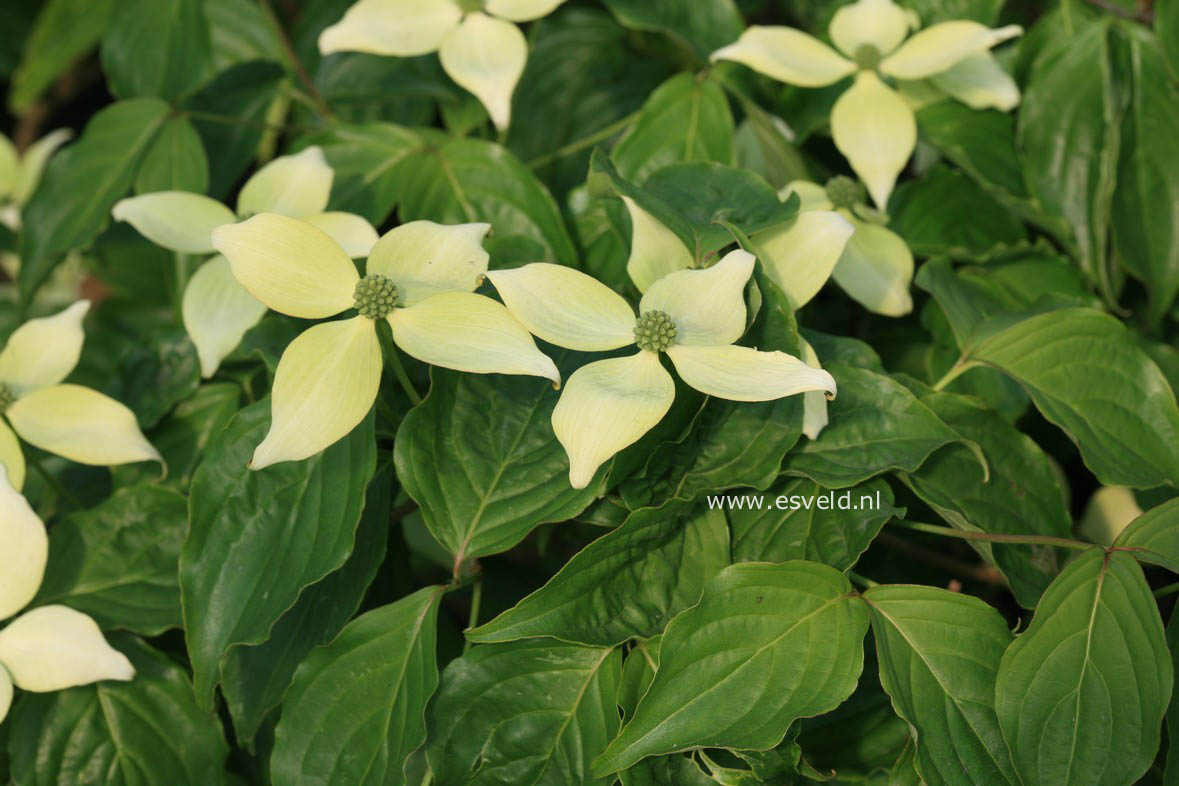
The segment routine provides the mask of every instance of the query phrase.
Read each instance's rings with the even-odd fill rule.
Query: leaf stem
[[[931,388],[935,391],[941,391],[956,378],[976,365],[973,361],[967,361],[963,355]]]
[[[82,509],[85,505],[75,496],[55,477],[45,468],[39,457],[31,452],[25,456],[27,464],[33,467],[51,489],[60,497],[76,509]]]
[[[589,135],[565,145],[556,150],[527,162],[528,169],[536,169],[573,154],[607,139],[621,131],[638,117],[640,111],[636,111]]]
[[[384,331],[378,329],[378,334],[382,343],[387,364],[411,402],[415,406],[421,404],[423,399],[414,386],[405,369],[391,337]]]
[[[855,583],[866,589],[869,589],[873,587],[880,586],[879,582],[872,580],[853,571],[848,570],[847,574],[848,578],[854,583]]]
[[[472,593],[468,624],[468,629],[477,627],[481,603],[483,584],[483,580],[481,576],[474,584]],[[463,649],[464,655],[470,648],[472,643],[469,639],[465,639]]]
[[[1086,550],[1098,547],[1093,544],[1071,539],[1050,536],[988,533],[959,530],[951,527],[894,519],[887,522],[894,526],[949,537],[986,542],[1053,546],[1078,550]]]
[[[326,119],[333,118],[333,112],[320,93],[296,53],[290,39],[282,25],[281,21],[273,9],[269,0],[259,0],[260,5],[294,71],[306,88],[306,92],[313,102],[319,114]]]
[[[1179,581],[1154,590],[1153,593],[1154,597],[1159,598],[1167,596],[1172,594],[1179,593]]]

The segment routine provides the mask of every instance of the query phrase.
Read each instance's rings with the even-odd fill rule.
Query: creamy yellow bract
[[[77,364],[84,340],[82,321],[90,306],[89,301],[79,301],[54,316],[28,320],[12,334],[0,355],[0,408],[5,422],[0,422],[0,461],[12,486],[19,491],[25,476],[25,462],[17,436],[34,446],[80,463],[103,466],[163,459],[140,431],[135,415],[126,406],[92,389],[73,384],[60,384]]]
[[[362,279],[348,253],[323,230],[307,222],[266,212],[240,223],[221,226],[212,232],[212,245],[227,258],[234,276],[250,294],[277,312],[308,319],[323,319],[355,307],[361,315],[311,326],[288,346],[278,364],[272,392],[272,420],[269,433],[254,452],[251,468],[260,469],[276,462],[301,459],[318,453],[351,431],[367,414],[376,398],[381,375],[382,355],[375,320],[387,320],[397,347],[425,363],[468,372],[537,375],[559,384],[560,375],[552,361],[537,349],[530,333],[496,300],[473,293],[487,271],[488,255],[481,245],[490,227],[486,224],[447,226],[427,221],[414,221],[391,230],[372,247]]]
[[[20,210],[32,195],[51,156],[64,144],[72,138],[73,132],[68,129],[58,129],[32,143],[21,155],[8,138],[0,133],[0,223],[16,231],[20,226]]]
[[[732,344],[746,331],[745,287],[752,273],[755,257],[738,249],[707,269],[671,271],[653,282],[642,296],[638,316],[620,295],[579,270],[547,263],[535,263],[514,269],[489,272],[488,276],[508,307],[536,336],[559,346],[582,351],[607,351],[638,343],[639,351],[634,355],[597,361],[579,368],[568,380],[551,418],[555,433],[570,458],[570,485],[584,489],[602,464],[618,452],[636,441],[663,418],[675,397],[675,384],[658,356],[665,353],[685,383],[706,394],[737,401],[765,401],[808,391],[823,391],[833,397],[837,388],[831,375],[781,351],[765,352]]]
[[[364,217],[345,212],[327,210],[334,174],[320,148],[311,146],[297,154],[274,158],[247,180],[238,196],[236,214],[220,202],[200,194],[178,191],[155,192],[121,200],[112,208],[112,216],[135,227],[140,233],[159,246],[184,254],[213,254],[212,229],[258,213],[275,213],[305,220],[329,234],[353,259],[367,256],[378,236],[375,230]],[[237,347],[246,331],[260,320],[267,308],[244,290],[234,279],[228,262],[219,254],[200,267],[188,283],[181,303],[184,326],[197,349],[203,377],[212,377],[225,357]]]
[[[511,98],[527,61],[527,42],[515,23],[534,20],[549,14],[565,0],[361,0],[350,8],[339,22],[325,29],[319,37],[319,48],[324,55],[344,51],[403,57],[423,55],[437,51],[443,68],[452,79],[479,99],[497,128],[504,129],[510,124]]]
[[[975,108],[993,107],[1006,111],[1019,104],[1019,88],[989,52],[992,47],[1023,32],[1019,25],[990,29],[978,22],[961,20],[938,23],[909,36],[919,20],[890,0],[860,0],[837,10],[827,31],[838,52],[815,38],[793,28],[752,26],[736,42],[713,53],[712,59],[740,62],[773,79],[803,87],[824,87],[854,75],[853,85],[837,100],[830,115],[833,140],[868,188],[875,205],[884,210],[897,178],[916,146],[915,115],[903,97],[883,80],[889,77],[901,83],[927,81],[931,86]]]
[[[0,629],[0,722],[6,717],[12,700],[14,687],[36,692],[54,691],[104,680],[130,680],[135,676],[134,668],[124,655],[109,646],[97,625],[89,616],[60,605],[49,605],[29,610]],[[8,474],[0,464],[0,622],[16,614],[35,597],[43,579],[48,556],[48,537],[43,523],[10,481]]]

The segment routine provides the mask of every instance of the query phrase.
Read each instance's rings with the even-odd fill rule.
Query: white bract
[[[834,396],[837,387],[831,375],[781,351],[765,352],[733,344],[746,331],[745,287],[752,273],[755,257],[737,249],[708,269],[671,271],[649,285],[641,299],[638,318],[627,302],[610,288],[578,270],[549,263],[533,263],[516,269],[492,271],[487,274],[510,311],[535,335],[558,346],[581,351],[609,351],[637,343],[640,352],[630,356],[600,360],[579,368],[569,379],[552,415],[553,430],[569,456],[571,486],[584,489],[604,462],[640,438],[660,421],[674,401],[675,383],[658,356],[665,352],[685,383],[706,394],[736,401],[763,401],[815,390]]]
[[[57,129],[33,143],[21,155],[7,137],[0,133],[0,223],[16,231],[20,226],[20,210],[32,195],[52,154],[74,135],[70,129]]]
[[[140,233],[159,246],[184,254],[210,254],[215,251],[210,238],[214,228],[259,213],[275,213],[305,220],[327,232],[352,258],[366,257],[378,237],[374,228],[361,216],[344,212],[326,212],[334,175],[319,147],[309,147],[297,154],[275,158],[248,179],[238,196],[236,214],[220,202],[200,194],[178,191],[155,192],[121,200],[112,209],[113,218],[132,224]],[[213,376],[223,359],[238,346],[245,332],[259,321],[267,309],[238,285],[225,258],[218,255],[199,268],[187,285],[181,306],[184,325],[199,354],[203,377]]]
[[[78,363],[84,339],[82,321],[90,306],[89,301],[79,301],[56,315],[26,321],[12,334],[0,355],[0,410],[4,422],[0,422],[0,461],[12,486],[20,490],[25,476],[25,461],[16,435],[32,445],[80,463],[105,466],[151,460],[162,462],[162,457],[141,433],[134,413],[122,404],[94,390],[74,384],[60,384]]]
[[[449,226],[419,220],[392,229],[373,246],[362,278],[348,253],[322,229],[301,220],[275,214],[260,214],[241,223],[222,226],[213,231],[213,245],[226,257],[235,277],[253,296],[277,312],[308,319],[325,319],[355,306],[359,316],[311,326],[288,346],[278,364],[272,392],[272,424],[265,439],[256,449],[250,466],[255,469],[316,454],[349,433],[368,413],[377,395],[383,361],[375,320],[386,319],[398,348],[426,363],[467,372],[518,374],[546,377],[559,385],[560,375],[552,361],[538,350],[530,334],[498,301],[473,293],[486,273],[489,257],[481,244],[490,227],[487,223]]]
[[[132,680],[135,674],[134,668],[124,655],[109,646],[97,624],[88,616],[62,605],[47,605],[28,611],[0,629],[0,722],[7,716],[15,687],[35,692],[49,692],[106,680]],[[0,622],[22,610],[35,597],[43,579],[48,555],[48,537],[43,523],[10,481],[8,473],[0,465]]]
[[[862,188],[850,178],[837,175],[826,187],[807,181],[793,181],[780,193],[783,200],[795,192],[801,199],[799,219],[814,215],[829,215],[833,210],[855,229],[833,266],[796,266],[793,271],[768,263],[767,270],[797,308],[809,301],[828,278],[832,278],[846,293],[870,311],[887,316],[903,316],[913,309],[910,286],[914,273],[914,258],[903,238],[878,223],[879,214],[861,202]],[[753,237],[759,258],[770,260],[780,256],[784,247],[798,247],[798,240],[782,230],[774,230]]]
[[[736,42],[715,52],[711,59],[736,61],[779,81],[803,87],[825,87],[853,75],[855,80],[836,102],[830,115],[833,140],[868,188],[875,205],[884,210],[898,175],[916,147],[916,124],[913,111],[899,93],[883,81],[885,77],[904,82],[927,80],[936,88],[974,108],[996,108],[1007,111],[1019,103],[1019,88],[989,52],[992,47],[1021,33],[1023,28],[1014,25],[993,29],[974,21],[959,20],[940,23],[910,35],[917,22],[913,15],[890,0],[859,0],[836,11],[827,32],[838,51],[796,29],[778,26],[752,26]]]
[[[400,57],[420,56],[437,51],[443,68],[452,79],[479,99],[497,128],[504,129],[510,124],[511,98],[527,61],[527,41],[515,23],[536,20],[551,12],[565,0],[360,0],[347,11],[342,19],[322,32],[319,39],[319,49],[325,55],[337,52],[357,52]]]

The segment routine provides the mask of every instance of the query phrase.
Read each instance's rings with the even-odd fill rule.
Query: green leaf
[[[734,240],[728,229],[715,223],[719,219],[729,222],[748,235],[788,221],[797,214],[797,201],[781,202],[775,189],[759,176],[751,172],[714,162],[672,164],[655,172],[643,188],[683,215],[692,225],[698,236],[696,254],[702,258],[732,244]]]
[[[975,260],[1027,240],[1022,222],[961,172],[940,166],[924,174],[921,178],[900,184],[890,202],[890,229],[902,236],[915,255],[922,256],[946,255],[955,258]]]
[[[547,260],[576,266],[577,254],[557,205],[543,184],[506,149],[494,143],[472,139],[448,139],[402,159],[395,170],[400,183],[399,217],[404,222],[426,219],[441,223],[490,222],[496,229],[490,247],[494,260],[517,262],[523,259]]]
[[[996,711],[1018,773],[1025,786],[1117,785],[1133,783],[1146,771],[1159,747],[1161,723],[1171,695],[1173,672],[1156,603],[1137,563],[1127,552],[1108,553],[1096,548],[1082,554],[1063,571],[1046,592],[1027,631],[1015,639],[1002,658],[996,684]]]
[[[529,162],[551,156],[565,145],[592,136],[640,108],[650,93],[669,75],[669,67],[635,49],[629,33],[604,11],[586,6],[563,9],[537,22],[530,27],[528,63],[513,95],[512,122],[506,144],[522,161]],[[544,167],[534,167],[559,194],[584,181],[590,150],[560,157]]]
[[[1132,341],[1124,324],[1107,314],[1088,308],[1068,308],[1019,319],[997,319],[982,326],[964,355],[966,362],[986,364],[1007,373],[1022,385],[1044,417],[1064,430],[1078,446],[1086,465],[1105,485],[1124,485],[1140,488],[1179,483],[1179,413],[1174,394],[1160,371],[1150,358]]]
[[[1150,319],[1157,321],[1163,317],[1179,291],[1179,138],[1172,131],[1179,126],[1179,92],[1157,41],[1138,25],[1126,25],[1118,28],[1126,42],[1130,89],[1130,101],[1121,132],[1121,151],[1112,208],[1113,240],[1118,259],[1132,275],[1144,282],[1150,302]]]
[[[1001,203],[1014,208],[1030,209],[1031,201],[1024,178],[1021,162],[1016,149],[1014,119],[1012,115],[993,110],[976,111],[957,101],[944,101],[927,106],[917,112],[918,127],[922,138],[950,161],[967,173],[985,190]]]
[[[182,95],[211,76],[211,42],[208,24],[202,8],[203,0],[120,0],[118,12],[112,16],[110,25],[103,39],[101,54],[103,69],[111,92],[118,98],[153,96],[169,99]]]
[[[618,730],[619,718],[615,700],[622,662],[618,650],[584,647],[540,639],[476,647],[446,667],[440,688],[428,714],[429,739],[427,753],[436,784],[475,786],[514,783],[608,786],[610,779],[591,777],[589,765]]]
[[[901,5],[918,13],[922,27],[927,27],[935,23],[963,19],[969,19],[991,26],[997,22],[1000,10],[1004,5],[1003,0],[902,0]]]
[[[735,40],[744,29],[742,15],[733,0],[694,0],[690,6],[674,0],[605,0],[605,4],[624,26],[637,30],[654,31],[667,35],[686,49],[694,52],[702,65],[713,51]]]
[[[156,99],[138,99],[111,104],[92,116],[79,140],[52,158],[41,182],[24,211],[24,229],[21,239],[20,293],[23,300],[29,301],[66,251],[86,246],[110,221],[110,211],[116,201],[129,191],[140,163],[167,120],[170,110],[167,104]]]
[[[51,529],[49,560],[40,590],[31,605],[63,604],[89,615],[105,630],[121,628],[152,637],[181,624],[180,595],[176,574],[180,551],[187,529],[187,500],[177,492],[150,484],[119,490],[99,506],[72,514]]]
[[[902,513],[902,509],[893,507],[893,491],[883,479],[874,479],[838,493],[828,490],[809,480],[798,478],[785,478],[771,489],[759,494],[733,494],[723,498],[732,501],[725,506],[732,532],[733,562],[781,562],[789,560],[807,560],[823,563],[844,572],[853,566],[878,533],[887,520]]]
[[[76,60],[94,47],[103,35],[116,5],[114,0],[50,0],[43,4],[32,30],[24,41],[22,59],[12,76],[7,105],[13,115],[23,114]]]
[[[826,360],[820,350],[824,366],[836,379],[838,390],[837,398],[828,404],[829,423],[816,440],[806,440],[787,456],[783,469],[789,475],[806,477],[827,488],[838,489],[856,485],[878,474],[891,470],[914,471],[936,450],[954,442],[963,443],[974,452],[978,448],[948,426],[901,383],[880,372]]]
[[[227,783],[224,766],[228,751],[217,716],[196,706],[191,685],[182,667],[130,635],[112,636],[111,643],[129,657],[137,672],[131,682],[105,682],[58,692],[23,695],[5,724],[13,730],[9,742],[13,782],[25,786],[84,784],[98,786],[222,786]]]
[[[677,210],[644,189],[638,187],[620,174],[613,161],[597,148],[591,157],[587,186],[591,195],[601,198],[614,196],[630,198],[676,235],[694,254],[697,248],[697,238],[695,230],[689,221]],[[623,230],[629,228],[629,217],[625,217],[625,227],[619,227],[619,234],[624,234],[627,252],[630,245],[630,232]],[[627,216],[623,210],[618,216]]]
[[[1165,756],[1166,766],[1163,779],[1164,786],[1175,786],[1179,781],[1179,696],[1173,692],[1166,716],[1166,723],[1168,744]],[[1179,606],[1173,610],[1165,632],[1167,645],[1170,650],[1173,670],[1179,670]]]
[[[284,462],[256,472],[245,469],[250,456],[269,428],[269,398],[242,409],[209,446],[193,480],[190,507],[190,532],[181,553],[180,574],[186,636],[198,699],[206,706],[220,677],[220,664],[231,646],[264,642],[275,622],[294,604],[302,590],[342,565],[353,547],[367,484],[374,472],[376,457],[371,415],[349,435],[312,458],[297,462]]]
[[[392,604],[368,612],[350,622],[333,642],[314,651],[300,667],[283,703],[283,714],[276,729],[271,771],[274,782],[294,786],[301,784],[352,786],[400,786],[405,783],[404,770],[405,760],[426,738],[425,708],[439,680],[435,658],[436,616],[443,587],[427,587]]]
[[[456,136],[464,135],[487,121],[487,113],[474,97],[467,95],[449,81],[435,57],[397,58],[358,53],[343,53],[323,59],[315,70],[314,81],[321,96],[344,123],[390,122],[406,125],[428,125],[434,122],[439,108],[448,125],[452,120],[461,123],[463,127],[452,129]]]
[[[707,746],[764,750],[778,745],[795,719],[832,710],[851,694],[863,668],[863,640],[869,614],[841,572],[817,563],[795,561],[776,565],[753,563],[733,565],[706,583],[700,603],[671,620],[662,638],[659,670],[631,720],[594,765],[595,772],[608,773],[627,768],[645,757]],[[822,649],[811,646],[821,637]]]
[[[237,411],[242,389],[236,383],[220,382],[203,385],[188,398],[181,402],[153,429],[147,432],[148,439],[164,457],[169,472],[162,483],[179,491],[187,491],[198,464],[212,438],[221,431]],[[159,480],[159,468],[153,465],[136,464],[111,468],[116,486],[130,486],[136,483]]]
[[[428,528],[441,545],[453,555],[456,570],[464,561],[508,550],[541,523],[566,520],[580,513],[603,491],[601,480],[584,489],[573,489],[568,482],[568,461],[561,444],[554,439],[550,419],[557,399],[547,381],[519,376],[474,375],[433,368],[431,390],[425,401],[407,414],[398,430],[394,452],[397,474],[406,491],[419,503]]]
[[[1001,658],[1012,638],[1004,619],[992,608],[977,598],[932,587],[884,585],[871,588],[862,595],[870,611],[882,685],[891,697],[896,712],[916,728],[919,767],[926,782],[968,786],[994,786],[1020,783],[1001,733],[994,709],[994,685]]]
[[[1116,540],[1115,546],[1132,551],[1138,560],[1162,566],[1175,573],[1179,573],[1179,496],[1147,511],[1139,516],[1124,529]]]
[[[357,213],[377,225],[384,223],[399,198],[402,187],[402,177],[397,167],[402,161],[424,150],[422,138],[410,130],[388,123],[374,123],[354,126],[342,125],[322,134],[307,138],[307,143],[320,145],[335,173],[330,203],[337,209]]]
[[[365,507],[357,530],[355,547],[342,567],[303,591],[294,606],[275,622],[266,641],[257,645],[231,648],[224,662],[222,689],[239,744],[248,748],[269,713],[281,703],[300,664],[317,646],[326,644],[337,636],[355,613],[385,556],[389,534],[390,500],[392,492],[391,467],[379,468],[368,488]]]
[[[276,63],[254,61],[234,66],[220,73],[200,91],[183,103],[183,111],[192,113],[190,119],[201,138],[209,160],[209,195],[217,199],[226,199],[231,188],[244,172],[257,151],[266,127],[268,112],[277,95],[284,71]]]
[[[729,537],[723,513],[700,506],[670,503],[659,508],[646,508],[632,513],[620,527],[582,549],[545,585],[491,621],[466,633],[469,641],[491,643],[541,636],[589,645],[616,646],[631,638],[646,638],[661,632],[671,618],[698,601],[703,584],[728,564]]]
[[[200,137],[190,121],[181,114],[168,120],[145,155],[134,183],[134,191],[138,194],[160,191],[177,190],[203,194],[209,186],[209,163]]]
[[[1157,0],[1154,6],[1155,23],[1154,28],[1173,74],[1179,72],[1179,2],[1175,0]]]
[[[613,149],[612,157],[623,177],[641,185],[655,172],[670,164],[686,161],[713,161],[731,165],[734,155],[733,143],[734,123],[724,91],[708,78],[698,79],[694,74],[682,73],[674,76],[654,91],[644,104],[636,121]]]
[[[1122,107],[1111,56],[1108,17],[1073,30],[1062,24],[1055,37],[1039,55],[1023,96],[1017,139],[1024,156],[1026,174],[1031,193],[1050,214],[1064,218],[1071,228],[1071,238],[1083,269],[1107,297],[1112,297],[1113,287],[1107,252],[1111,205],[1116,175]]]
[[[218,74],[235,65],[257,60],[268,60],[278,63],[283,62],[284,56],[279,42],[260,5],[249,0],[203,0],[203,10],[208,23],[211,47],[210,56],[214,72]]]
[[[991,472],[987,480],[974,454],[960,445],[949,445],[937,451],[916,470],[903,476],[906,483],[951,526],[966,530],[1000,534],[1039,535],[1068,539],[1073,526],[1060,480],[1049,456],[1031,439],[973,398],[950,393],[936,392],[915,384],[914,391],[947,425],[982,448]],[[1063,560],[1061,552],[1047,546],[1031,544],[975,544],[978,551],[1007,576],[1018,602],[1026,608],[1034,608],[1044,590],[1058,573]]]

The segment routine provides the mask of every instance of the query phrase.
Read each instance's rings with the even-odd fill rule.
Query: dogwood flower
[[[534,20],[546,16],[565,0],[360,0],[351,6],[340,21],[324,30],[318,41],[322,55],[348,51],[400,57],[418,56],[437,51],[443,68],[456,83],[470,92],[483,104],[496,127],[502,130],[510,124],[511,98],[527,61],[527,41],[515,23]]]
[[[398,348],[426,363],[467,372],[537,375],[559,384],[560,376],[552,360],[538,350],[530,334],[500,303],[474,292],[486,272],[489,258],[481,243],[491,227],[487,224],[442,225],[418,220],[393,229],[378,240],[368,258],[363,278],[345,250],[317,226],[285,216],[263,213],[238,224],[223,225],[212,232],[212,243],[228,260],[235,277],[252,295],[277,312],[308,319],[325,319],[353,307],[359,312],[356,317],[311,326],[284,350],[277,368],[272,393],[272,422],[267,436],[255,451],[250,467],[257,470],[277,462],[301,459],[316,454],[350,432],[367,414],[377,396],[383,362],[375,321],[387,320]]]
[[[884,209],[898,176],[916,147],[916,123],[914,113],[899,93],[885,83],[884,78],[906,81],[928,80],[937,88],[974,108],[992,107],[1007,111],[1019,102],[1019,88],[988,51],[994,46],[1023,32],[1016,24],[994,29],[973,21],[959,20],[940,23],[910,35],[917,25],[914,16],[890,0],[858,0],[835,12],[827,32],[839,52],[801,31],[781,26],[754,26],[747,29],[736,42],[713,53],[712,59],[740,62],[771,78],[800,87],[826,87],[854,74],[853,84],[836,102],[831,113],[831,130],[836,145],[866,185],[877,207]]]
[[[778,351],[766,352],[733,344],[746,330],[745,286],[753,271],[755,256],[737,249],[707,269],[671,271],[651,284],[642,296],[638,318],[628,303],[612,289],[578,270],[549,263],[533,263],[515,269],[491,271],[487,274],[510,311],[536,336],[559,346],[582,351],[606,351],[637,344],[639,351],[633,355],[596,361],[579,368],[568,380],[552,415],[553,430],[569,456],[571,486],[585,488],[603,463],[653,428],[667,412],[675,396],[675,384],[659,358],[665,353],[685,383],[706,394],[736,401],[766,401],[809,391],[823,391],[833,398],[837,385],[828,372],[811,367],[794,356]]]
[[[82,320],[91,305],[84,299],[53,316],[28,320],[12,334],[0,355],[0,459],[12,486],[21,489],[25,475],[25,462],[17,436],[32,445],[80,463],[105,466],[151,460],[162,462],[162,458],[140,431],[134,413],[122,404],[89,388],[60,382],[76,367],[84,340]]]
[[[33,143],[21,155],[7,137],[0,133],[0,223],[16,231],[20,226],[20,210],[32,195],[52,154],[74,135],[70,129],[57,129]]]
[[[842,252],[831,267],[817,265],[801,266],[792,271],[768,264],[767,269],[774,280],[787,294],[796,308],[808,302],[830,276],[847,294],[873,312],[888,316],[901,316],[913,310],[910,286],[914,273],[914,260],[905,240],[879,223],[883,216],[862,202],[862,187],[847,176],[835,176],[824,186],[806,181],[793,181],[779,195],[784,199],[792,193],[799,194],[801,217],[814,212],[826,214],[834,210],[855,229]],[[796,245],[798,241],[781,230],[773,230],[753,237],[755,247],[761,259],[772,259],[781,254],[786,246]]]
[[[28,611],[0,630],[0,723],[6,716],[12,703],[14,686],[32,692],[49,692],[106,680],[128,681],[134,678],[135,670],[126,657],[108,644],[98,626],[89,616],[62,605],[48,605]],[[44,524],[9,480],[8,473],[0,465],[0,622],[22,610],[35,597],[43,579],[48,555],[48,538]]]
[[[326,210],[334,177],[321,148],[312,146],[295,155],[274,158],[247,180],[238,196],[236,214],[219,202],[201,194],[178,191],[155,192],[121,200],[111,209],[114,219],[128,222],[149,240],[164,248],[187,254],[213,254],[212,229],[258,213],[275,213],[306,220],[331,236],[352,258],[366,257],[377,239],[377,232],[365,218],[351,213]],[[260,320],[267,308],[244,290],[233,277],[228,261],[218,254],[199,268],[189,281],[182,300],[182,317],[187,331],[197,349],[203,377],[212,377],[223,359],[237,347],[246,331]]]

